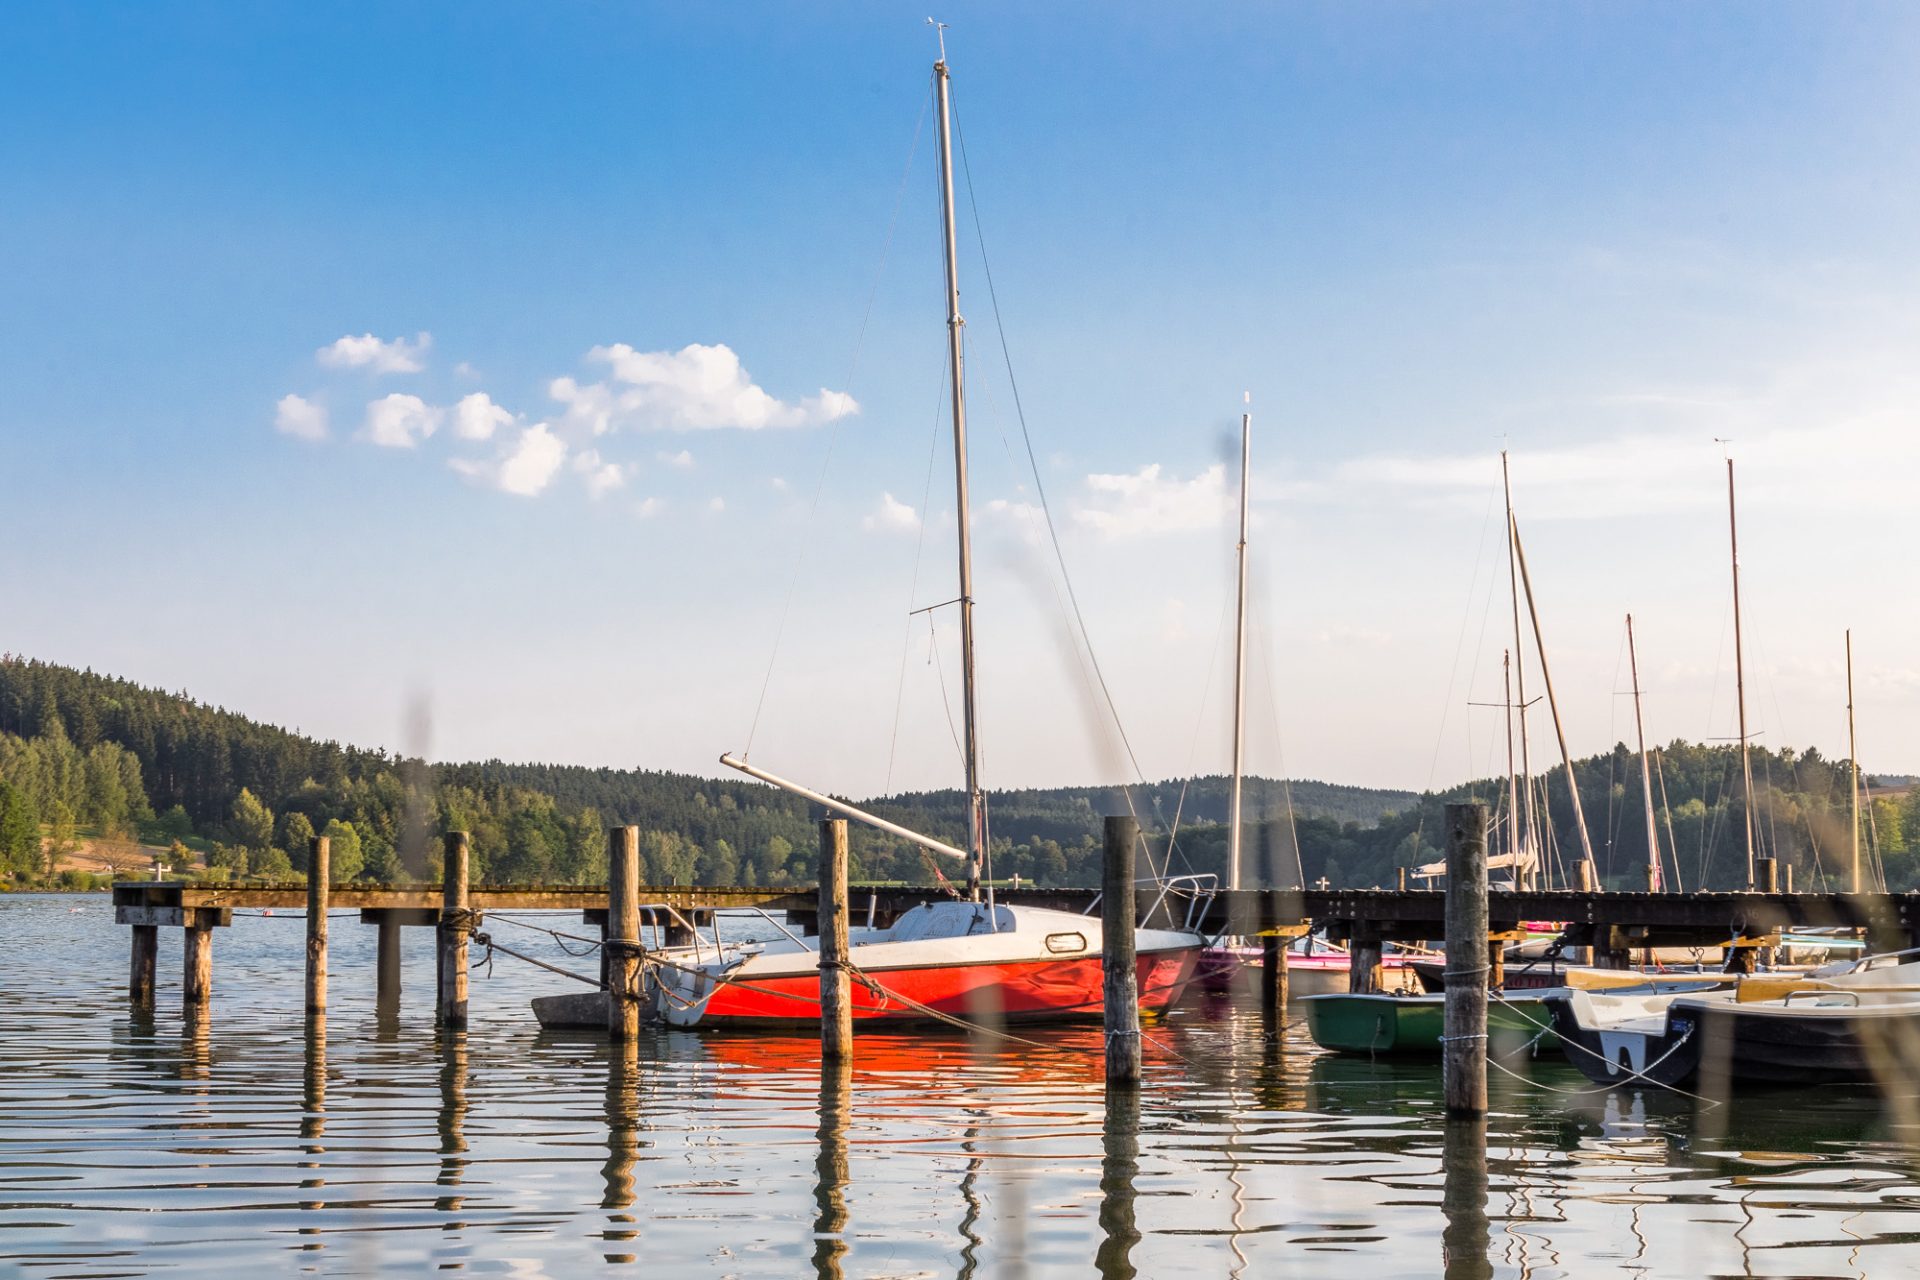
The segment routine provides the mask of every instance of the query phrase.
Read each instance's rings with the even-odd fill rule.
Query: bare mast
[[[1845,634],[1850,776],[1851,887],[1851,891],[1856,894],[1863,892],[1859,835],[1860,827],[1859,804],[1859,774],[1857,761],[1851,645],[1851,632],[1849,628]]]
[[[1739,741],[1744,783],[1744,822],[1747,865],[1747,887],[1750,891],[1755,885],[1755,859],[1754,792],[1744,691],[1744,665],[1739,585],[1739,570],[1733,460],[1729,455],[1727,462],[1730,540],[1732,575],[1732,594],[1736,651],[1736,676]]]
[[[1240,517],[1237,550],[1237,576],[1232,761],[1230,787],[1227,878],[1229,890],[1240,888],[1243,833],[1242,803],[1245,733],[1246,613],[1248,566],[1250,431],[1250,413],[1243,413],[1241,452]]]
[[[1514,813],[1516,855],[1538,843],[1538,827],[1534,812],[1529,749],[1525,718],[1527,707],[1524,679],[1523,645],[1520,614],[1520,577],[1518,569],[1507,451],[1501,450],[1501,461],[1508,536],[1510,591],[1514,640],[1512,654],[1519,719],[1520,745],[1520,777],[1525,783],[1524,811],[1526,820],[1524,832],[1520,829],[1521,811],[1517,804]],[[1526,886],[1533,884],[1535,871],[1516,860],[1516,882]]]
[[[1635,646],[1632,618],[1630,612],[1626,617],[1627,640],[1629,653],[1636,732],[1643,786],[1644,812],[1648,850],[1648,888],[1650,892],[1659,892],[1663,888],[1661,857],[1654,810],[1651,774],[1645,741],[1640,686],[1637,673],[1637,654]]]
[[[1574,816],[1584,859],[1591,864],[1593,855],[1576,779],[1555,698],[1535,601],[1525,558],[1523,545],[1514,520],[1509,509],[1509,529],[1520,572],[1542,672],[1542,678],[1569,788]]]
[[[952,426],[955,456],[958,577],[963,697],[964,755],[968,826],[968,889],[971,899],[980,899],[986,840],[985,797],[979,781],[979,753],[977,737],[972,577],[963,363],[963,319],[960,309],[957,270],[957,240],[951,149],[949,76],[942,35],[941,58],[933,65],[939,122],[938,151],[947,297]]]

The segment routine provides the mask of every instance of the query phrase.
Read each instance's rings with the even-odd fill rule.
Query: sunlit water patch
[[[1097,1028],[1018,1032],[1016,1039],[939,1034],[863,1036],[850,1071],[824,1074],[810,1038],[656,1032],[622,1055],[599,1037],[540,1034],[526,1001],[567,981],[505,957],[474,972],[471,1030],[449,1037],[433,1027],[431,931],[407,931],[402,1007],[386,1017],[373,1005],[374,930],[343,913],[331,929],[331,1010],[320,1025],[302,1019],[300,915],[240,915],[215,937],[214,1001],[204,1022],[181,1018],[178,932],[162,931],[161,984],[152,1017],[131,1015],[124,994],[128,939],[103,897],[0,897],[0,1274],[41,1277],[408,1274],[435,1268],[514,1276],[571,1276],[630,1265],[653,1274],[757,1277],[1156,1276],[1464,1276],[1880,1276],[1920,1274],[1920,1193],[1910,1141],[1869,1093],[1845,1090],[1750,1097],[1710,1110],[1675,1095],[1595,1091],[1564,1063],[1515,1060],[1523,1081],[1497,1074],[1485,1134],[1444,1121],[1436,1066],[1321,1055],[1296,1021],[1270,1036],[1250,1002],[1196,997],[1149,1031],[1147,1079],[1136,1098],[1106,1096]],[[530,933],[513,944],[573,970],[593,966]]]

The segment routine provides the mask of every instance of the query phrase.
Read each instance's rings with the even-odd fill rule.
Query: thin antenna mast
[[[1242,421],[1239,536],[1237,546],[1237,577],[1232,762],[1228,843],[1228,888],[1237,890],[1240,886],[1243,831],[1242,800],[1245,733],[1246,616],[1248,569],[1250,430],[1250,412],[1244,412]]]
[[[968,827],[968,890],[971,900],[980,900],[986,838],[985,800],[979,777],[968,472],[963,363],[963,318],[960,310],[957,268],[957,242],[951,146],[949,74],[944,51],[944,25],[928,18],[940,37],[941,58],[934,66],[939,122],[939,167],[947,294],[948,363],[951,375],[951,405],[956,474],[956,507],[964,733],[964,756]]]
[[[1651,775],[1644,733],[1640,685],[1637,672],[1637,661],[1632,618],[1630,612],[1626,617],[1627,640],[1629,653],[1636,731],[1643,785],[1644,811],[1648,849],[1648,891],[1659,892],[1663,889],[1660,850],[1655,817]]]
[[[1505,694],[1507,764],[1509,788],[1509,849],[1517,883],[1530,872],[1522,858],[1522,834],[1520,824],[1520,792],[1518,776],[1515,772],[1514,733],[1514,702],[1511,650],[1503,650],[1503,678]]]

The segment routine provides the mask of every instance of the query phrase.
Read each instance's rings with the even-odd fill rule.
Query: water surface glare
[[[569,984],[505,956],[473,973],[471,1030],[444,1036],[434,1028],[431,930],[405,931],[405,987],[397,1013],[374,1006],[374,930],[343,912],[331,923],[331,1009],[321,1022],[302,1019],[302,917],[242,915],[214,937],[214,998],[206,1020],[182,1020],[179,930],[163,930],[156,1013],[134,1017],[124,999],[128,938],[102,896],[0,896],[0,1276],[407,1274],[434,1269],[535,1278],[644,1267],[651,1275],[768,1277],[1127,1276],[1920,1276],[1920,1194],[1911,1141],[1871,1093],[1843,1089],[1745,1098],[1709,1111],[1669,1094],[1595,1092],[1564,1062],[1515,1062],[1527,1083],[1494,1073],[1494,1112],[1480,1129],[1443,1119],[1437,1067],[1321,1055],[1295,1019],[1273,1037],[1249,1000],[1194,998],[1149,1030],[1147,1077],[1137,1096],[1105,1094],[1097,1028],[1018,1032],[1026,1043],[943,1034],[863,1036],[850,1069],[823,1073],[812,1038],[654,1032],[622,1054],[600,1037],[540,1034],[526,1000]],[[536,934],[493,926],[503,941],[582,973],[597,967]]]

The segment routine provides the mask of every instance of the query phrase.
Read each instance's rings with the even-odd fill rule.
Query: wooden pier
[[[602,949],[616,968],[602,967],[601,982],[629,991],[641,933],[631,922],[653,927],[658,945],[684,943],[691,928],[707,926],[716,911],[753,908],[776,914],[806,933],[817,933],[822,901],[844,903],[848,913],[885,925],[908,909],[950,892],[934,886],[848,886],[823,896],[816,885],[754,887],[639,884],[627,827],[610,831],[610,865],[619,864],[612,885],[469,885],[464,832],[446,836],[447,882],[388,885],[367,883],[230,885],[161,881],[121,881],[113,890],[117,922],[131,928],[129,995],[134,1004],[152,1004],[159,928],[183,930],[183,1002],[204,1008],[213,983],[213,933],[231,924],[235,910],[307,911],[307,1011],[323,1012],[327,999],[327,911],[346,909],[380,930],[375,983],[383,1004],[400,996],[399,930],[432,926],[438,939],[438,1021],[454,1029],[466,1024],[468,940],[490,912],[573,910],[611,946]],[[1588,948],[1595,963],[1624,967],[1635,950],[1661,946],[1723,947],[1736,966],[1791,927],[1861,928],[1875,951],[1920,948],[1920,894],[1751,892],[1667,893],[1559,890],[1490,893],[1488,901],[1490,939],[1498,940],[1526,922],[1560,922],[1567,945]],[[1206,932],[1245,936],[1297,934],[1306,925],[1325,926],[1330,939],[1348,945],[1359,989],[1364,989],[1386,941],[1433,941],[1446,936],[1445,897],[1441,890],[1249,889],[1216,892],[1196,920]],[[1082,912],[1099,910],[1100,892],[1089,889],[997,888],[998,901]],[[1164,924],[1183,920],[1190,902],[1143,886],[1136,893],[1136,920]],[[1267,1003],[1284,1003],[1284,965],[1271,967]],[[327,867],[324,839],[315,841],[313,867]]]

